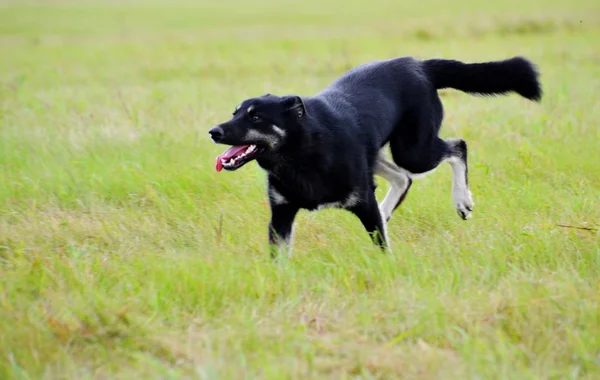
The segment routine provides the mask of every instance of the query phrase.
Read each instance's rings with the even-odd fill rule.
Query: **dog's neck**
[[[296,171],[303,168],[307,162],[312,161],[313,163],[320,151],[317,148],[320,142],[320,133],[314,133],[308,134],[300,133],[289,137],[288,142],[275,152],[271,152],[257,158],[258,164],[265,170],[274,174],[281,171],[292,170]]]
[[[293,171],[297,170],[302,163],[302,156],[294,154],[286,154],[286,152],[279,152],[266,155],[257,159],[257,161],[260,167],[269,173],[277,177],[281,175],[284,172],[289,171]]]

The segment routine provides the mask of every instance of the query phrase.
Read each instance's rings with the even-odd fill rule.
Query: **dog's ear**
[[[293,112],[296,116],[296,117],[300,119],[304,117],[306,113],[306,109],[303,101],[301,97],[293,95],[289,95],[291,96],[286,96],[282,99],[285,111]]]

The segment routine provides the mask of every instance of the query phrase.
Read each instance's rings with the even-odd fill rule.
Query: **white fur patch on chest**
[[[274,205],[280,205],[288,203],[287,199],[273,187],[271,186],[268,191],[269,196],[271,199]]]

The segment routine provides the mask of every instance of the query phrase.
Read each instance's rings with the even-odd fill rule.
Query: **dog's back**
[[[521,57],[517,57],[501,61],[467,64],[454,60],[434,59],[421,61],[411,57],[402,57],[393,59],[370,62],[356,67],[345,73],[317,96],[327,95],[331,98],[342,98],[356,110],[360,120],[360,127],[373,131],[372,138],[376,139],[379,146],[385,144],[395,129],[411,128],[409,124],[419,123],[418,118],[431,118],[434,125],[431,130],[435,135],[441,122],[443,109],[437,93],[438,89],[451,88],[475,95],[499,95],[515,92],[530,100],[539,100],[541,96],[541,89],[538,79],[538,74],[533,64]]]

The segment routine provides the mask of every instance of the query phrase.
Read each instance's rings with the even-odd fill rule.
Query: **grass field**
[[[251,378],[600,379],[600,6],[596,0],[494,1],[371,1],[223,0],[217,2],[153,1],[0,1],[0,379],[173,378],[232,379]],[[476,205],[473,219],[466,222],[457,217],[451,198],[451,172],[449,164],[414,184],[407,200],[388,225],[394,252],[386,255],[373,248],[358,219],[341,210],[299,214],[292,258],[275,264],[268,258],[265,175],[254,162],[235,173],[215,173],[214,158],[224,149],[209,142],[207,130],[227,118],[241,99],[265,93],[311,95],[321,90],[348,68],[372,60],[406,55],[480,61],[525,55],[539,65],[545,96],[539,105],[515,96],[481,99],[450,90],[442,93],[446,112],[443,137],[462,137],[469,143],[470,181]],[[380,200],[388,186],[378,178]]]

